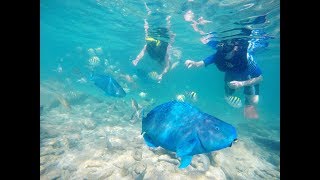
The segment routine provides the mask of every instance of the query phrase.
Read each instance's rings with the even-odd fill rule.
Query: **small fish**
[[[198,99],[197,93],[193,91],[189,93],[190,97],[193,101],[197,101]]]
[[[92,56],[96,56],[96,55],[93,48],[89,48],[88,51],[89,56],[94,57]]]
[[[89,59],[89,64],[93,66],[95,66],[99,65],[100,61],[100,58],[96,56],[94,56]]]
[[[59,95],[56,95],[56,96],[58,100],[66,109],[71,110],[71,107],[66,99]]]
[[[119,98],[127,96],[126,95],[126,93],[121,86],[111,75],[103,74],[99,74],[93,73],[90,78],[94,83],[94,85],[98,87],[106,93],[107,95],[115,97],[119,97]]]
[[[236,96],[229,96],[225,97],[225,99],[229,105],[235,108],[239,108],[242,107],[242,102],[240,98]]]
[[[145,98],[147,94],[148,93],[142,92],[140,92],[139,95],[141,98]]]
[[[103,55],[103,51],[101,47],[97,47],[99,48],[95,48],[95,53],[98,55]]]
[[[176,96],[176,100],[182,102],[184,102],[185,98],[185,96],[181,94],[180,94]]]
[[[60,73],[62,73],[63,69],[60,63],[57,68],[52,71],[54,71]]]
[[[130,121],[131,123],[135,123],[140,119],[142,119],[143,108],[140,106],[138,104],[135,99],[131,98],[131,105],[134,111],[134,112],[131,116]]]
[[[138,104],[135,99],[131,98],[131,105],[134,110],[137,111],[139,108]]]
[[[77,82],[82,83],[86,83],[87,82],[86,78],[83,77],[79,79],[78,78]]]

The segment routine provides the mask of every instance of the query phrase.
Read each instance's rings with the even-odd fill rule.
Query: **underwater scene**
[[[220,180],[233,179],[280,179],[280,0],[160,0],[156,1],[148,0],[125,1],[121,0],[40,0],[40,179],[122,179],[133,180],[175,179],[179,180],[208,179]]]

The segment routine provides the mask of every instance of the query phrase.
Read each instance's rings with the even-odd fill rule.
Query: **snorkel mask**
[[[156,44],[156,46],[159,46],[160,44],[160,40],[155,39],[151,37],[146,37],[146,41],[153,42],[157,43]]]

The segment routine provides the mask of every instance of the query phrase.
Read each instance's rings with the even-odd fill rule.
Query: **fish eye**
[[[215,130],[219,131],[219,127],[217,126],[213,127],[215,128]]]

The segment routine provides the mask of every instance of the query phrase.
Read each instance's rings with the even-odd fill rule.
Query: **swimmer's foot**
[[[251,105],[247,106],[245,106],[244,110],[244,114],[245,118],[250,119],[258,119],[259,117],[259,116],[256,110],[255,106]]]

